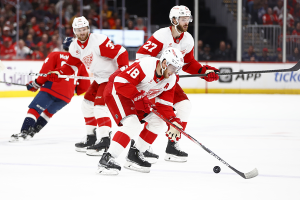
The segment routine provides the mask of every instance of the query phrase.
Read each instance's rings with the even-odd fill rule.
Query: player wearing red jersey
[[[132,143],[126,159],[127,161],[124,167],[133,170],[143,172],[149,172],[151,164],[145,160],[143,154],[154,141],[158,135],[154,134],[164,128],[165,122],[154,114],[149,112],[151,103],[149,99],[155,98],[155,106],[158,112],[159,112],[179,127],[182,128],[183,125],[179,118],[176,117],[173,110],[173,98],[175,90],[176,78],[175,72],[177,72],[182,68],[183,62],[183,58],[181,53],[178,49],[168,48],[163,53],[159,59],[153,57],[143,58],[136,61],[128,68],[121,73],[117,72],[111,76],[104,93],[105,101],[116,123],[120,127],[113,137],[111,145],[107,152],[103,153],[98,165],[98,173],[103,174],[118,174],[121,168],[115,160],[126,147],[129,143],[131,138],[140,133],[139,138],[135,144]],[[167,135],[174,140],[178,140],[181,133],[170,126]],[[140,131],[141,121],[147,121],[148,123],[141,132]]]
[[[159,58],[164,50],[169,47],[172,47],[180,50],[183,55],[184,59],[184,65],[182,69],[184,71],[191,74],[204,74],[204,73],[208,74],[204,79],[209,82],[218,80],[219,78],[215,72],[218,72],[219,70],[213,67],[206,65],[201,65],[194,57],[194,40],[192,36],[187,32],[189,23],[192,19],[191,11],[185,6],[174,6],[171,10],[169,16],[172,26],[160,29],[154,33],[138,51],[135,57],[138,59],[150,56],[153,57]],[[185,129],[187,124],[188,119],[191,109],[191,104],[187,96],[177,82],[175,87],[174,104],[174,109],[177,111],[176,116],[182,121],[183,125],[183,129]],[[167,145],[166,152],[165,160],[172,161],[183,162],[187,160],[188,154],[180,150],[177,142],[172,142],[169,140]]]
[[[29,91],[36,92],[39,88],[40,91],[33,100],[30,104],[28,112],[21,129],[21,133],[12,135],[10,141],[11,142],[16,142],[30,139],[44,127],[48,123],[50,119],[57,111],[61,109],[69,103],[74,95],[74,89],[78,96],[79,95],[87,91],[87,90],[90,85],[90,81],[81,79],[77,81],[73,79],[66,80],[62,79],[60,82],[56,82],[48,81],[46,77],[41,76],[34,80],[35,81],[31,81],[27,84],[27,88]],[[68,52],[52,52],[48,56],[45,60],[40,73],[47,73],[56,69],[60,68],[63,64],[67,62],[70,56]],[[84,65],[78,63],[77,67],[78,71],[74,75],[83,76],[89,76],[86,70]],[[63,48],[68,51],[71,42],[74,38],[68,37],[63,41]]]
[[[111,126],[110,113],[104,101],[103,94],[104,89],[108,81],[109,76],[119,68],[123,69],[127,68],[129,64],[128,57],[128,53],[125,48],[120,45],[114,45],[107,36],[100,34],[90,33],[89,23],[84,16],[75,18],[72,25],[74,34],[76,35],[76,39],[71,43],[69,51],[71,55],[66,64],[56,71],[52,72],[48,75],[49,80],[58,81],[58,75],[69,75],[74,73],[77,69],[72,66],[82,62],[90,71],[94,76],[95,80],[89,88],[84,97],[82,104],[82,111],[86,124],[87,136],[84,141],[75,144],[75,150],[85,152],[89,155],[102,155],[103,151],[109,147],[110,143],[110,137],[109,137]],[[93,133],[96,128],[96,134]]]

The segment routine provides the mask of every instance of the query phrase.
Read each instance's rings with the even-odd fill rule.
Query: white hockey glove
[[[181,132],[177,130],[172,126],[168,125],[168,128],[169,126],[167,133],[166,131],[166,135],[172,142],[177,141],[181,138]],[[168,121],[170,121],[179,128],[182,129],[182,123],[179,118],[172,118]]]

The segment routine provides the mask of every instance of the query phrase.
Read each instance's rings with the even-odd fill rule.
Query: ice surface
[[[257,168],[260,176],[247,180],[242,178],[212,156],[183,136],[180,143],[181,148],[189,153],[188,162],[184,163],[175,163],[163,161],[167,140],[163,133],[157,139],[153,145],[154,152],[161,156],[157,164],[152,165],[151,172],[146,174],[128,170],[123,167],[118,176],[104,176],[95,173],[100,157],[91,157],[75,151],[74,144],[82,139],[85,135],[84,121],[81,114],[81,103],[82,97],[74,97],[72,102],[54,116],[46,127],[30,141],[19,143],[8,143],[11,135],[19,132],[32,98],[0,98],[0,200],[7,200],[28,199],[32,200],[43,199],[70,199],[74,200],[105,199],[170,199],[174,200],[193,199],[268,200],[300,200],[300,194],[300,100],[300,95],[253,95],[195,94],[188,95],[193,105],[193,109],[186,131],[200,142],[238,170],[245,173]],[[116,161],[123,164],[127,153],[128,147]],[[221,171],[218,175],[213,172],[213,167],[217,165],[221,167]]]

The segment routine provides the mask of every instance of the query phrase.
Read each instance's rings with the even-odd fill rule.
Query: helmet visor
[[[78,28],[74,28],[75,35],[76,34],[88,33],[89,29],[87,26],[86,27]]]
[[[182,23],[191,22],[193,21],[193,19],[192,15],[188,16],[180,16],[179,18],[179,22],[184,22]]]
[[[170,63],[167,67],[168,71],[172,73],[178,73],[181,68],[182,67],[176,67],[171,64]]]

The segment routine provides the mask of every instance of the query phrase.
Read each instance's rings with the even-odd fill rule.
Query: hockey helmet
[[[163,61],[166,60],[166,63],[167,67],[172,67],[174,70],[174,72],[178,73],[181,69],[183,67],[184,61],[182,53],[177,49],[175,48],[170,47],[163,51],[163,52],[160,58],[161,67]],[[162,68],[162,73],[166,70]]]
[[[63,49],[67,51],[69,51],[69,47],[72,42],[74,38],[72,37],[66,37],[62,44],[63,45]]]
[[[175,6],[171,9],[169,14],[169,18],[172,24],[173,24],[174,26],[172,18],[173,19],[174,17],[178,23],[178,21],[180,16],[185,17],[189,17],[189,22],[192,22],[193,20],[191,13],[191,12],[188,7],[181,5],[179,6]]]
[[[81,17],[76,17],[73,21],[72,25],[74,34],[76,35],[75,30],[77,28],[87,27],[86,26],[89,28],[89,23],[87,19],[83,16]]]

